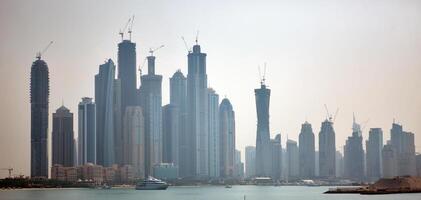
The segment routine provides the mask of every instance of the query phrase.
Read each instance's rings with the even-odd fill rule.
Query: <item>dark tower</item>
[[[118,77],[121,81],[121,102],[122,110],[124,113],[126,106],[131,106],[136,104],[136,99],[137,95],[136,88],[136,44],[128,40],[124,40],[118,44]]]
[[[49,96],[49,75],[47,63],[43,60],[41,60],[41,55],[37,56],[37,60],[33,62],[31,69],[30,96],[31,110],[31,177],[48,177],[48,136],[47,132],[48,128],[48,102]]]
[[[271,159],[271,155],[269,125],[269,113],[270,93],[270,89],[267,89],[263,79],[261,83],[261,88],[255,90],[256,105],[257,117],[257,124],[256,147],[256,176],[271,176],[271,165],[272,167]]]

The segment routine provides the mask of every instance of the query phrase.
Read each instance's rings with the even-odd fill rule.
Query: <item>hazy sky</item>
[[[63,102],[75,114],[74,129],[77,135],[77,105],[83,96],[94,97],[94,76],[105,59],[110,58],[117,62],[117,45],[120,40],[119,31],[131,15],[135,14],[135,20],[132,40],[137,43],[137,60],[140,65],[150,47],[165,46],[156,53],[156,72],[163,75],[163,104],[169,103],[169,77],[178,69],[187,74],[187,51],[180,37],[184,36],[192,46],[196,32],[200,31],[199,42],[207,56],[208,85],[217,91],[221,100],[225,95],[232,102],[236,115],[236,147],[243,152],[246,145],[255,145],[256,119],[254,89],[260,86],[257,66],[267,62],[267,83],[271,89],[270,118],[270,128],[272,136],[281,131],[284,146],[287,137],[297,140],[301,125],[306,119],[312,124],[317,146],[321,121],[325,119],[326,113],[323,105],[327,104],[332,113],[340,109],[335,125],[337,148],[343,148],[346,137],[351,135],[352,113],[356,112],[357,122],[369,121],[363,131],[364,141],[368,136],[369,127],[383,127],[385,141],[390,138],[390,129],[393,118],[404,126],[405,130],[415,132],[417,152],[421,152],[421,43],[421,1],[383,0],[257,1],[231,0],[181,1],[133,1],[53,0],[49,1],[1,0],[0,5],[0,108],[0,168],[12,166],[16,173],[30,174],[30,117],[29,88],[30,68],[37,52],[53,40],[54,44],[42,58],[48,63],[50,74],[50,113],[55,111]],[[0,171],[0,177],[6,175],[8,171]],[[51,135],[52,126],[50,114],[49,130]]]

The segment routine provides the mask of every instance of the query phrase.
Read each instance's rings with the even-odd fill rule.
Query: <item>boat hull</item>
[[[165,190],[169,187],[168,186],[167,184],[163,185],[150,185],[138,186],[137,185],[135,189],[138,190]]]

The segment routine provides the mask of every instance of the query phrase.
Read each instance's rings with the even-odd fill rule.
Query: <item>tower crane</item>
[[[3,168],[0,170],[7,170],[9,175],[9,179],[10,178],[12,177],[13,168],[9,167],[10,168]]]
[[[162,45],[158,47],[153,49],[154,48],[150,48],[149,52],[151,55],[149,56],[153,56],[153,53],[158,50],[164,47],[164,45]]]
[[[128,29],[129,39],[131,42],[131,36],[134,20],[134,16],[135,18],[134,14],[131,19],[131,21],[130,25]]]
[[[329,121],[334,123],[336,119],[337,115],[339,111],[339,109],[338,107],[333,117],[332,115],[331,115],[326,104],[324,104],[325,109],[327,114],[327,118]]]
[[[49,41],[51,42],[41,51],[37,52],[36,58],[39,60],[40,60],[42,55],[46,52],[53,43],[53,41]]]
[[[189,49],[189,46],[186,41],[184,37],[182,35],[181,38],[183,40],[185,47],[189,54],[190,53],[192,52],[191,49],[190,47]]]
[[[129,19],[123,29],[122,30],[121,28],[119,33],[121,36],[122,42],[124,38],[124,33],[132,19],[133,18],[129,18]]]

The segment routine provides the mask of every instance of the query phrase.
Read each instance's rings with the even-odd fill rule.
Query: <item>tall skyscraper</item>
[[[397,151],[392,144],[388,142],[388,144],[384,145],[383,149],[382,150],[382,166],[383,168],[382,173],[384,178],[392,178],[396,176],[398,176],[398,156]]]
[[[414,138],[414,134],[412,133],[403,131],[403,129],[401,125],[394,123],[393,122],[391,132],[391,143],[396,151],[398,158],[398,175],[401,176],[411,175],[414,176],[416,175],[415,149]]]
[[[162,75],[155,75],[155,56],[147,56],[148,64],[148,74],[141,76],[141,86],[140,91],[141,103],[145,120],[145,153],[146,151],[145,159],[146,169],[145,173],[147,176],[153,174],[152,172],[153,166],[162,162]]]
[[[234,173],[235,163],[235,114],[232,106],[230,102],[226,97],[221,102],[219,108],[219,120],[220,147],[219,152],[220,150],[220,177],[233,177]]]
[[[78,106],[78,165],[84,165],[87,163],[91,163],[96,164],[97,140],[96,133],[96,106],[94,102],[92,102],[92,98],[84,97]]]
[[[208,122],[209,144],[209,177],[216,178],[220,176],[220,140],[219,117],[219,96],[213,89],[209,88],[207,93],[208,97]]]
[[[238,179],[242,179],[244,176],[244,164],[241,160],[241,151],[237,150],[235,150],[234,157],[234,177]]]
[[[188,157],[189,153],[189,139],[186,126],[187,120],[187,110],[186,106],[187,90],[187,83],[186,78],[180,70],[177,70],[170,79],[170,104],[176,106],[178,109],[178,119],[179,126],[178,124],[179,132],[179,156],[178,154],[179,160],[179,176],[184,177],[188,176],[192,169],[189,169],[189,162],[192,162],[190,157]]]
[[[69,167],[74,166],[74,143],[73,120],[73,114],[66,107],[62,106],[56,110],[56,113],[53,113],[53,119],[52,142],[52,165],[57,164],[64,165],[62,166]]]
[[[31,71],[30,90],[31,116],[31,177],[48,177],[48,114],[49,92],[49,75],[47,63],[43,60],[41,60],[41,55],[37,56],[37,60],[32,63]]]
[[[289,139],[288,141],[287,139],[287,146],[288,166],[288,180],[290,180],[297,179],[299,175],[299,150],[297,144],[297,142]]]
[[[121,102],[121,80],[119,79],[114,79],[113,109],[114,129],[114,159],[115,163],[119,165],[123,165],[123,144],[124,146],[123,137],[123,118],[125,113],[122,109]]]
[[[145,142],[144,119],[141,106],[127,106],[123,119],[124,126],[123,135],[123,165],[132,165],[134,172],[134,176],[137,178],[145,178],[145,148],[146,140]]]
[[[114,88],[115,66],[112,60],[109,58],[107,62],[99,66],[99,73],[95,77],[95,90],[96,112],[96,132],[97,130],[96,138],[97,140],[96,144],[97,151],[96,158],[96,164],[108,167],[115,163],[114,158],[115,154],[114,137],[114,101]]]
[[[336,173],[335,173],[337,178],[340,177],[340,178],[344,177],[344,159],[343,155],[340,151],[336,151],[335,164],[336,162]],[[317,164],[316,166],[318,166]]]
[[[315,137],[312,128],[311,124],[306,121],[303,125],[302,123],[301,131],[299,135],[299,173],[301,178],[303,179],[307,179],[314,178],[315,176]]]
[[[270,140],[269,125],[269,113],[270,93],[270,89],[267,89],[265,84],[262,80],[260,89],[255,89],[256,106],[257,116],[257,123],[256,146],[256,176],[271,176],[271,165],[272,167],[271,158]]]
[[[251,178],[255,176],[256,170],[255,168],[256,164],[256,150],[254,146],[247,146],[245,149],[245,170],[246,178]]]
[[[363,141],[361,129],[359,124],[357,124],[355,120],[355,115],[353,118],[352,136],[347,138],[344,148],[344,176],[347,178],[359,181],[361,181],[365,178],[364,175],[364,153],[362,141]]]
[[[163,157],[162,159],[164,163],[172,163],[178,167],[179,155],[179,113],[177,105],[168,104],[163,107],[162,112],[163,135]]]
[[[188,117],[187,130],[190,140],[188,146],[191,148],[188,155],[191,159],[188,168],[193,176],[200,177],[208,177],[208,128],[207,121],[208,123],[207,104],[207,87],[206,60],[206,54],[201,52],[201,47],[197,43],[193,47],[193,51],[188,53],[188,64],[187,87],[187,109]]]
[[[335,161],[336,147],[335,136],[335,132],[333,128],[333,122],[330,120],[326,119],[322,124],[321,129],[319,135],[319,175],[320,177],[329,178],[335,177],[336,171],[335,166],[336,162]]]
[[[282,176],[282,151],[281,138],[281,134],[277,134],[274,139],[273,138],[270,142],[271,154],[271,160],[272,164],[271,169],[271,176],[273,180],[280,180]]]
[[[376,181],[378,179],[382,177],[382,159],[383,137],[383,132],[381,128],[371,128],[369,132],[369,138],[366,144],[367,155],[366,158],[367,178],[372,181]]]
[[[126,105],[127,106],[137,105],[136,99],[137,101],[136,80],[136,44],[129,40],[124,40],[118,44],[118,78],[121,82],[121,104],[122,110],[124,113]]]

